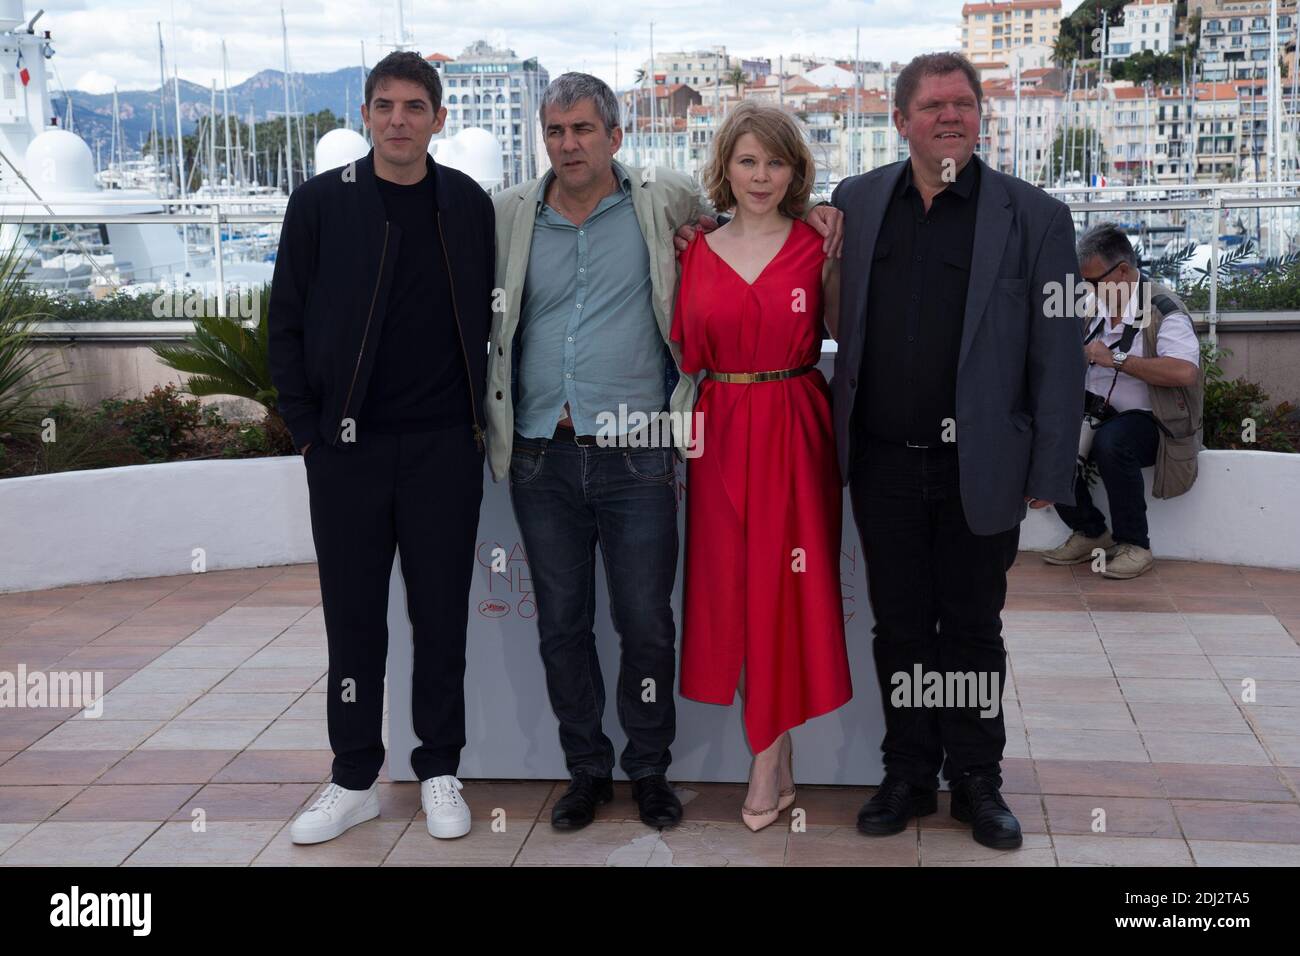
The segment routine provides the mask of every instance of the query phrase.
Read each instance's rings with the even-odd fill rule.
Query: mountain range
[[[294,112],[310,114],[327,108],[340,117],[347,111],[351,113],[353,129],[361,126],[359,111],[363,88],[362,69],[358,66],[322,73],[294,73],[291,90],[295,97]],[[51,93],[51,101],[61,125],[66,125],[67,99],[72,101],[72,127],[94,150],[97,141],[107,153],[112,136],[113,94],[95,94],[74,89],[66,97],[62,91]],[[284,116],[284,72],[267,68],[229,89],[231,112],[247,122],[250,104],[258,122]],[[159,90],[118,90],[118,110],[128,156],[150,139],[154,116],[160,106]],[[208,114],[211,102],[211,89],[185,80],[179,80],[182,126],[184,134],[193,134],[200,118]],[[168,134],[174,136],[175,112],[171,80],[166,83],[166,118]],[[219,116],[223,107],[223,91],[217,88],[216,106]],[[162,132],[162,116],[157,129]]]

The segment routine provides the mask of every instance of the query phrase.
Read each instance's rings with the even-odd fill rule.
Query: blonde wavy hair
[[[815,179],[815,162],[798,120],[781,108],[743,101],[730,111],[713,139],[712,149],[703,173],[703,181],[706,192],[715,209],[721,212],[735,208],[736,199],[726,175],[737,141],[746,133],[752,133],[769,153],[789,164],[793,171],[793,177],[785,195],[779,203],[779,212],[792,218],[803,218]]]

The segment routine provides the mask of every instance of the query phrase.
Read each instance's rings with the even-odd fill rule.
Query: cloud
[[[81,74],[74,83],[74,88],[86,92],[95,94],[112,93],[115,81],[113,77],[95,70],[90,70]]]
[[[576,68],[615,82],[615,58],[620,86],[629,84],[635,68],[648,59],[651,20],[656,51],[709,49],[724,44],[732,54],[772,57],[803,52],[843,58],[853,55],[856,28],[860,28],[863,59],[905,60],[920,52],[958,47],[961,0],[936,0],[924,4],[903,0],[744,0],[651,0],[633,5],[584,0],[405,0],[405,25],[415,50],[456,55],[478,38],[512,48],[521,56],[536,56],[552,76]],[[273,0],[225,0],[215,3],[162,0],[53,0],[40,26],[50,31],[65,74],[123,90],[158,87],[158,22],[167,48],[169,78],[174,57],[181,77],[204,86],[222,82],[221,41],[225,39],[231,84],[266,68],[282,68],[280,8]],[[393,48],[397,31],[397,0],[285,0],[291,63],[295,71],[318,72],[359,65],[364,41],[367,66]]]

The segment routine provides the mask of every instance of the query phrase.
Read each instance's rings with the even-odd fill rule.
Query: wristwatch
[[[1129,353],[1122,351],[1116,351],[1113,355],[1113,359],[1114,365],[1117,370],[1122,370],[1124,364],[1129,356]]]

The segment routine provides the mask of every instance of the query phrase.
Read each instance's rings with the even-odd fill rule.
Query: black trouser
[[[1115,543],[1126,542],[1149,550],[1146,491],[1141,469],[1155,464],[1159,443],[1158,427],[1150,412],[1136,410],[1120,414],[1102,424],[1095,432],[1089,458],[1096,466],[1108,497]],[[1056,503],[1055,510],[1067,526],[1090,537],[1099,537],[1106,532],[1106,516],[1093,504],[1088,483],[1081,470],[1076,479],[1074,505]]]
[[[886,773],[923,788],[935,789],[940,767],[950,784],[969,774],[986,774],[1001,785],[1000,762],[1006,738],[1000,701],[1007,671],[1000,616],[1006,597],[1006,574],[1016,557],[1020,527],[991,535],[974,535],[967,523],[961,503],[955,445],[925,450],[871,440],[857,442],[850,480],[853,509],[864,549],[870,598],[875,620],[873,648],[887,726],[882,746]],[[982,715],[979,703],[968,696],[963,707],[946,698],[941,706],[894,706],[897,674],[914,683],[917,664],[923,673],[980,675],[998,702],[995,715]]]
[[[421,743],[411,754],[412,767],[420,780],[456,772],[465,739],[463,686],[469,590],[474,566],[473,555],[483,489],[483,453],[477,449],[469,426],[401,434],[367,434],[346,450],[322,443],[309,449],[305,459],[310,495],[310,506],[329,650],[327,719],[333,758],[333,782],[349,789],[367,790],[377,777],[384,758],[381,730],[388,637],[387,606],[395,547],[399,548],[413,635],[412,720]]]

